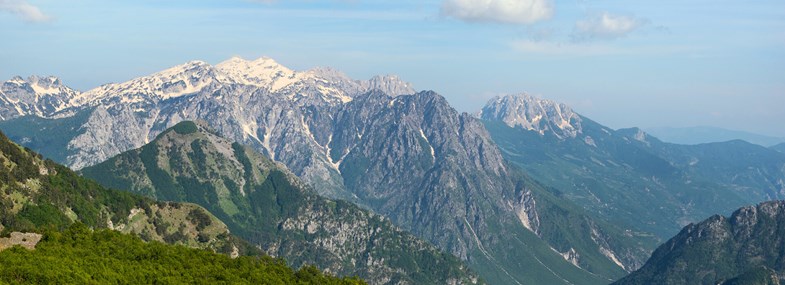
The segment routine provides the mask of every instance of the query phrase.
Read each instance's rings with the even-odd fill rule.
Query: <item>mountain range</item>
[[[234,58],[215,65],[195,61],[122,83],[107,84],[81,93],[65,86],[55,77],[12,78],[0,87],[0,128],[12,139],[107,185],[165,200],[193,202],[204,206],[240,235],[274,255],[286,256],[293,264],[314,263],[312,250],[328,257],[317,262],[323,268],[343,274],[360,274],[377,282],[426,282],[435,275],[452,276],[457,280],[476,280],[458,262],[431,250],[429,243],[465,262],[483,279],[492,284],[607,284],[639,268],[659,241],[671,236],[681,227],[715,213],[726,213],[742,205],[782,197],[785,156],[778,151],[739,141],[692,146],[664,143],[638,129],[612,130],[572,111],[567,105],[523,95],[494,98],[476,116],[455,111],[442,96],[432,91],[415,91],[410,84],[390,75],[358,81],[327,67],[295,72],[266,57],[251,61]],[[414,257],[362,265],[357,262],[387,255],[365,245],[374,241],[398,248],[413,244]],[[414,268],[424,261],[452,265],[445,272],[417,275],[417,269],[396,275],[394,268]],[[333,234],[342,225],[360,224],[349,237]],[[376,224],[388,237],[360,233]],[[404,230],[428,242],[420,244]]]
[[[76,169],[103,161],[124,151],[144,146],[167,128],[187,119],[203,120],[224,138],[246,145],[284,165],[322,196],[351,201],[385,216],[398,226],[465,260],[489,283],[512,283],[532,281],[558,283],[606,283],[641,265],[654,243],[641,241],[610,224],[600,221],[521,175],[507,164],[481,122],[470,115],[458,113],[439,95],[433,92],[414,92],[410,85],[393,76],[377,77],[367,81],[353,80],[332,69],[322,68],[301,72],[292,71],[267,58],[250,61],[234,58],[214,66],[201,62],[192,62],[123,83],[106,85],[68,97],[58,110],[41,116],[19,112],[0,123],[0,128],[23,144]],[[20,105],[20,96],[11,98],[8,94],[18,94],[35,89],[17,80],[4,83],[3,95]],[[564,224],[551,223],[544,218],[576,222],[584,232],[579,233]],[[37,94],[35,98],[55,95]]]
[[[743,140],[755,144],[768,147],[781,143],[785,143],[785,138],[781,137],[768,136],[759,134],[716,127],[702,126],[684,127],[680,128],[668,127],[646,128],[645,131],[665,142],[680,144],[696,144],[720,142],[735,140]]]
[[[634,231],[653,234],[663,240],[676,233],[681,227],[717,213],[728,213],[741,206],[767,200],[784,198],[785,194],[785,155],[771,149],[738,140],[719,143],[684,145],[665,143],[637,128],[613,130],[572,111],[569,107],[552,101],[536,98],[526,94],[500,97],[490,100],[478,115],[507,159],[523,168],[535,179],[564,193],[567,198],[606,220]]]

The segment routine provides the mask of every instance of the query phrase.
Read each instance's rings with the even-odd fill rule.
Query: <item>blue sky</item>
[[[614,128],[635,127],[710,125],[785,137],[785,0],[687,0],[637,1],[581,0],[571,1],[527,0],[432,0],[416,1],[318,0],[122,1],[0,0],[0,80],[17,75],[57,75],[68,85],[84,91],[104,83],[124,81],[194,59],[216,63],[235,55],[250,59],[266,55],[291,68],[301,70],[317,66],[333,66],[356,78],[366,79],[376,74],[398,74],[419,89],[433,89],[446,97],[458,110],[474,112],[494,95],[524,92],[567,103],[588,117]]]

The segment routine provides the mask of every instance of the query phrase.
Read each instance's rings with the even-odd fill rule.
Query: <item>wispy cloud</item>
[[[647,24],[647,20],[630,16],[618,15],[614,15],[607,12],[601,14],[579,20],[575,24],[573,32],[571,36],[574,41],[610,40],[627,36],[629,34]]]
[[[519,40],[513,42],[511,44],[514,49],[523,53],[540,55],[561,56],[578,56],[576,57],[616,54],[623,52],[618,48],[613,46],[597,44],[585,44],[567,43],[547,41],[531,40]]]
[[[53,18],[41,12],[39,8],[22,0],[0,0],[0,11],[2,11],[16,15],[26,21],[31,22],[45,22],[49,21]]]
[[[606,55],[619,56],[654,55],[692,54],[705,52],[706,48],[698,46],[667,45],[651,46],[630,45],[622,46],[617,44],[597,42],[584,42],[580,43],[572,42],[561,42],[530,40],[518,40],[511,43],[512,48],[522,53],[541,56],[572,57],[606,56]]]
[[[553,4],[551,0],[445,0],[442,4],[441,11],[443,15],[469,22],[491,22],[511,24],[530,24],[552,18],[554,10]]]

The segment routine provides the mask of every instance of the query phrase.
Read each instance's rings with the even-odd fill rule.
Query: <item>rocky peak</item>
[[[153,102],[182,96],[198,92],[215,82],[214,68],[205,62],[201,61],[191,61],[150,75],[133,79],[123,83],[107,84],[85,92],[73,101],[75,105],[92,105],[115,99],[123,103]]]
[[[49,89],[51,89],[63,87],[61,83],[60,79],[54,76],[41,77],[33,75],[29,77],[28,81],[33,85],[43,87]]]
[[[569,106],[549,100],[538,98],[525,93],[514,95],[508,95],[501,97],[496,97],[490,100],[481,111],[479,115],[483,120],[501,121],[511,127],[520,127],[528,130],[535,131],[543,135],[547,133],[552,134],[560,138],[574,138],[583,131],[581,125],[582,120],[580,116],[572,110]]]
[[[288,68],[268,57],[262,57],[255,60],[247,60],[237,57],[233,57],[214,66],[224,75],[228,81],[241,84],[252,85],[269,88],[273,92],[277,91],[295,82],[303,79],[303,75]]]
[[[783,277],[782,261],[785,255],[785,201],[769,201],[758,205],[741,208],[728,217],[717,215],[699,223],[686,226],[680,233],[657,249],[642,268],[617,282],[616,284],[691,284],[696,280],[703,280],[702,284],[718,284],[761,267],[773,269]]]
[[[16,76],[0,85],[0,117],[7,119],[30,114],[41,116],[49,116],[69,106],[71,98],[78,96],[79,92],[62,84],[59,78],[52,76],[43,77],[34,75],[27,78],[26,80],[19,76]]]
[[[647,133],[641,129],[636,127],[629,128],[621,129],[617,130],[616,132],[625,138],[629,140],[636,141],[641,143],[647,146],[651,146],[651,142],[659,142],[659,140],[652,136]]]
[[[18,76],[15,76],[11,79],[5,82],[5,83],[9,84],[22,85],[27,83],[22,77],[17,75]]]
[[[54,76],[47,76],[45,77],[33,75],[27,78],[26,80],[19,76],[16,76],[9,80],[3,83],[2,91],[11,91],[21,89],[23,89],[29,93],[37,96],[48,95],[55,95],[65,93],[73,95],[76,91],[66,86],[62,85],[60,79]]]
[[[372,90],[377,89],[382,91],[392,96],[413,94],[417,91],[408,82],[404,81],[395,75],[390,75],[380,76],[378,75],[371,78],[370,80],[361,82],[361,84],[365,90]]]

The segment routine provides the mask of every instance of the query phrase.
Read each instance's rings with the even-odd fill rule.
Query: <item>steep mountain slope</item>
[[[658,248],[643,267],[613,284],[717,284],[728,280],[727,284],[780,284],[785,268],[785,201],[774,201],[739,209],[729,217],[717,215],[697,224],[689,224],[680,233]],[[749,283],[738,283],[745,280]]]
[[[230,148],[225,140],[217,138],[205,130],[199,135],[181,141],[170,137],[179,135],[175,132],[166,132],[151,144],[140,150],[125,153],[118,157],[94,167],[90,167],[82,170],[88,177],[92,177],[105,184],[115,187],[127,187],[134,185],[131,190],[166,199],[184,199],[206,205],[218,206],[225,209],[210,208],[213,212],[220,213],[218,217],[244,211],[243,207],[235,208],[228,201],[236,201],[240,197],[231,199],[208,193],[215,192],[231,193],[232,188],[242,189],[248,185],[249,178],[233,177],[246,170],[231,171],[230,163],[223,163],[223,170],[214,169],[206,172],[192,172],[198,169],[198,163],[193,162],[193,157],[199,157],[198,153],[211,154],[215,155],[221,153],[217,150],[207,150],[211,149],[223,149],[226,153]],[[479,243],[466,243],[466,247],[474,251],[464,252],[475,266],[491,266],[485,269],[485,272],[495,272],[499,274],[506,274],[499,268],[511,267],[509,259],[517,258],[519,263],[521,258],[526,258],[524,265],[528,268],[515,278],[523,280],[538,280],[552,282],[563,282],[565,281],[549,273],[539,276],[544,274],[537,272],[549,267],[555,268],[562,267],[558,272],[576,280],[587,277],[586,273],[571,264],[565,262],[565,258],[556,253],[557,249],[568,254],[573,247],[581,249],[580,254],[573,253],[573,262],[597,273],[605,275],[607,279],[602,279],[589,275],[593,279],[583,279],[584,282],[589,281],[597,284],[605,282],[614,276],[620,276],[624,271],[613,263],[614,262],[600,252],[601,245],[586,246],[594,251],[583,251],[583,247],[576,245],[571,246],[569,238],[560,240],[558,246],[552,247],[542,242],[533,232],[543,232],[547,235],[555,232],[554,236],[563,236],[563,231],[575,231],[567,228],[555,229],[549,222],[544,222],[542,227],[538,223],[532,227],[532,232],[527,232],[515,216],[507,215],[503,212],[495,217],[486,220],[486,216],[479,214],[473,214],[478,221],[471,224],[462,216],[457,217],[464,223],[459,225],[459,229],[468,231],[469,239]],[[586,239],[589,239],[589,232],[594,230],[595,234],[591,238],[602,244],[607,252],[616,251],[618,255],[626,261],[639,259],[641,264],[646,251],[624,252],[629,248],[635,248],[640,246],[623,243],[625,239],[621,233],[607,231],[606,225],[599,225],[586,216],[580,216],[576,218],[564,216],[565,220],[570,220],[582,226],[586,231]],[[150,162],[145,162],[143,158],[146,152],[148,157],[156,157],[160,165],[169,165],[163,168],[171,170],[172,181],[178,181],[174,184],[191,185],[188,192],[177,187],[166,186],[167,182],[153,183],[148,172]],[[536,215],[539,208],[543,213],[552,213],[546,210],[550,200],[542,200],[538,208],[533,205],[534,199],[529,191],[529,199],[525,202],[532,203],[527,206],[522,204],[525,200],[521,199],[514,203],[518,209],[528,209],[532,215]],[[449,201],[432,201],[424,200],[421,207],[463,207],[467,203],[471,203],[474,201],[463,201],[457,202]],[[291,255],[299,254],[297,250],[285,251],[289,248],[276,248],[275,242],[267,242],[272,250],[279,250],[271,254],[282,255],[295,262],[303,258]],[[387,100],[382,104],[374,104],[381,106],[390,106],[387,101],[395,99],[382,94],[370,95],[366,98],[364,97],[355,101],[362,102],[366,99]],[[252,218],[240,216],[230,217],[230,220],[246,222],[237,226],[241,227],[245,224],[247,228],[259,228],[259,225],[246,221]],[[185,182],[196,177],[217,177],[219,182],[213,186],[208,186],[205,181]],[[439,223],[447,219],[456,221],[456,217],[446,215],[432,221],[434,229],[447,228]],[[293,234],[284,232],[271,239],[275,241],[291,239]],[[192,185],[203,185],[207,189],[214,188],[210,191],[205,190],[204,194],[195,195],[192,189],[203,189]],[[225,142],[223,147],[211,147],[207,144],[203,144],[198,141]],[[422,94],[422,100],[438,100],[443,103],[443,98]],[[232,159],[208,156],[205,161],[232,161]],[[265,242],[258,237],[254,238],[259,233],[246,233],[252,236],[245,236],[256,242]],[[417,154],[422,155],[426,154],[430,156],[430,151],[405,151],[401,153]],[[573,213],[575,209],[566,209],[559,211],[552,211],[557,216],[561,216],[562,212]],[[447,212],[428,209],[427,214],[432,215],[439,213],[455,213],[455,211]],[[365,181],[374,181],[373,172],[360,174],[367,175]],[[502,282],[509,282],[509,276],[495,276],[496,280],[508,280]],[[485,249],[481,240],[486,240],[485,243],[492,242],[492,248]],[[260,223],[265,223],[275,225],[282,222],[278,221],[256,221]],[[152,155],[157,152],[150,151],[153,145],[159,145],[157,155]],[[249,155],[247,149],[245,155],[263,161],[267,161],[261,157]],[[424,195],[415,191],[407,194],[392,196]],[[409,131],[409,135],[418,138],[421,133]],[[178,168],[173,168],[169,161],[175,161],[178,165],[183,164]],[[448,192],[434,196],[445,196],[449,197],[455,195]],[[450,188],[440,189],[432,185],[431,187],[437,189],[431,191],[445,191]],[[499,248],[509,246],[514,249],[504,251]],[[359,257],[354,257],[345,252],[344,257],[359,259]],[[326,256],[336,255],[334,249],[327,249],[334,251],[329,254],[322,254]],[[196,139],[200,136],[207,136],[213,139]],[[481,210],[495,209],[492,207],[484,206]],[[399,100],[415,98],[413,97],[398,97]],[[514,207],[512,200],[505,208]],[[420,142],[415,141],[417,147],[424,147]],[[238,146],[234,145],[231,152],[236,152]],[[533,186],[534,190],[542,192],[541,188]],[[405,199],[399,199],[398,203],[407,203]],[[402,145],[392,149],[406,149]],[[404,178],[412,181],[417,176]],[[509,219],[504,222],[498,222],[501,218]],[[445,235],[446,238],[456,238],[452,235]],[[318,245],[309,244],[308,246],[319,248]],[[306,225],[304,224],[298,229],[302,231]],[[296,244],[295,249],[305,247]],[[295,217],[291,220],[302,220],[302,218]],[[180,141],[175,143],[166,143],[166,141]],[[449,234],[449,231],[442,231],[441,234]],[[307,234],[300,233],[296,235],[310,236]],[[133,175],[135,173],[141,173],[140,177]],[[300,202],[295,201],[290,204],[295,205]],[[220,182],[221,181],[239,181],[241,182]],[[172,188],[181,190],[171,192]],[[206,130],[203,126],[196,129]],[[461,242],[461,235],[456,239]],[[150,192],[160,188],[161,191]],[[472,195],[489,195],[477,193]],[[388,140],[393,143],[399,140]],[[586,220],[589,224],[581,224]],[[240,183],[235,186],[225,186]],[[500,180],[499,176],[493,180]],[[521,185],[521,192],[525,188]],[[243,230],[234,230],[239,233]],[[370,138],[379,136],[366,136]],[[417,199],[421,201],[428,198]],[[481,249],[471,248],[477,246]],[[177,128],[183,128],[180,124]],[[341,142],[338,138],[335,142]],[[193,153],[189,154],[189,148]],[[403,189],[411,189],[411,186]],[[485,229],[490,225],[491,229]],[[394,249],[401,246],[393,246]],[[186,177],[177,178],[181,175]],[[208,199],[203,196],[212,197]],[[235,164],[235,168],[240,167]],[[342,202],[337,202],[340,206]],[[344,168],[343,172],[348,171]],[[241,155],[233,154],[239,157]],[[375,115],[372,117],[380,117]],[[474,229],[475,225],[478,229]],[[503,239],[498,241],[495,239]],[[329,242],[333,244],[337,242]],[[337,268],[333,270],[341,270]],[[329,260],[324,263],[329,263]]]
[[[543,246],[537,242],[506,239],[510,236],[521,235],[520,211],[540,212],[543,217],[542,225],[550,225],[560,219],[575,221],[576,214],[573,210],[549,211],[546,205],[565,205],[563,199],[542,200],[539,210],[532,204],[525,205],[524,192],[536,192],[528,194],[531,201],[539,199],[548,192],[533,183],[530,190],[522,187],[527,179],[520,176],[519,171],[509,168],[480,122],[466,114],[460,114],[450,107],[444,98],[432,92],[422,92],[414,95],[392,97],[379,93],[371,93],[357,97],[337,115],[336,134],[332,137],[331,154],[333,160],[341,162],[339,168],[347,188],[374,209],[421,236],[429,237],[433,242],[461,257],[477,263],[488,263],[476,257],[486,258],[498,254],[489,261],[502,267],[509,267],[516,255],[537,255],[530,252],[503,251],[499,248]],[[601,254],[599,242],[591,240],[588,230],[583,237],[588,245],[579,252],[586,257],[594,255],[596,264],[585,266],[591,258],[584,260],[583,269],[592,268],[593,272],[602,276],[615,275],[613,259]],[[576,240],[553,242],[550,238],[576,234],[578,228],[565,228],[551,232],[542,232],[538,237],[550,243],[545,245],[562,255],[569,255],[571,242],[577,249]],[[637,252],[638,245],[627,248],[621,246],[613,247],[618,253],[630,250],[635,253],[625,253],[624,267],[634,268],[642,263],[646,253]],[[597,223],[587,222],[582,229],[601,228]],[[536,274],[525,269],[510,267],[508,272],[522,271],[526,274]],[[620,245],[629,237],[617,236]],[[614,231],[604,227],[600,231]],[[587,221],[592,219],[582,215]]]
[[[193,202],[205,206],[228,224],[233,232],[259,245],[271,255],[285,257],[295,268],[307,263],[315,263],[331,272],[343,275],[358,275],[374,284],[472,284],[478,280],[453,256],[441,253],[434,247],[398,229],[381,217],[342,201],[331,201],[315,195],[289,171],[252,150],[222,138],[204,124],[187,121],[178,124],[161,134],[151,143],[139,149],[126,152],[103,163],[81,170],[84,174],[104,184],[164,200]]]
[[[67,168],[56,164],[49,160],[43,160],[39,155],[12,143],[0,132],[0,231],[5,233],[15,231],[36,231],[48,228],[62,229],[74,222],[80,222],[95,228],[108,228],[137,235],[147,240],[181,244],[193,247],[211,249],[218,252],[239,254],[254,249],[246,247],[245,243],[231,236],[226,225],[199,206],[192,204],[157,202],[137,195],[106,189],[94,182],[78,176]]]
[[[639,234],[652,233],[661,238],[669,237],[684,225],[716,213],[727,213],[745,204],[781,197],[785,175],[785,157],[773,151],[747,143],[733,142],[706,145],[686,146],[664,143],[637,129],[613,130],[579,115],[570,115],[570,121],[542,110],[540,114],[524,113],[530,118],[538,118],[540,124],[561,127],[552,131],[546,131],[505,118],[516,118],[516,114],[505,114],[505,112],[520,113],[535,107],[541,110],[558,109],[563,113],[572,114],[569,109],[552,101],[533,99],[526,94],[493,99],[480,114],[493,138],[506,158],[522,167],[537,180],[563,191],[567,198],[605,219]],[[574,137],[564,135],[566,131],[574,133]],[[533,107],[527,105],[537,102]]]
[[[499,283],[600,284],[616,278],[637,267],[645,258],[644,242],[639,236],[599,222],[564,199],[539,186],[524,188],[517,185],[536,185],[507,164],[482,124],[471,116],[457,112],[440,96],[433,91],[401,96],[400,91],[412,91],[409,85],[392,76],[357,82],[327,67],[301,72],[292,71],[268,59],[249,61],[232,59],[215,66],[194,62],[124,83],[104,86],[81,94],[71,101],[74,106],[60,113],[61,117],[49,121],[28,116],[1,122],[0,129],[17,131],[12,137],[43,146],[38,130],[60,124],[76,127],[56,142],[67,141],[65,149],[52,150],[74,167],[83,167],[148,142],[168,127],[186,119],[203,119],[226,139],[242,143],[285,165],[323,196],[351,200],[389,218],[395,224],[468,261],[488,282]],[[577,221],[576,227],[552,226],[552,221]],[[532,224],[545,225],[542,231],[533,230]],[[387,90],[365,92],[374,87],[383,87]],[[535,220],[522,219],[523,213]]]

